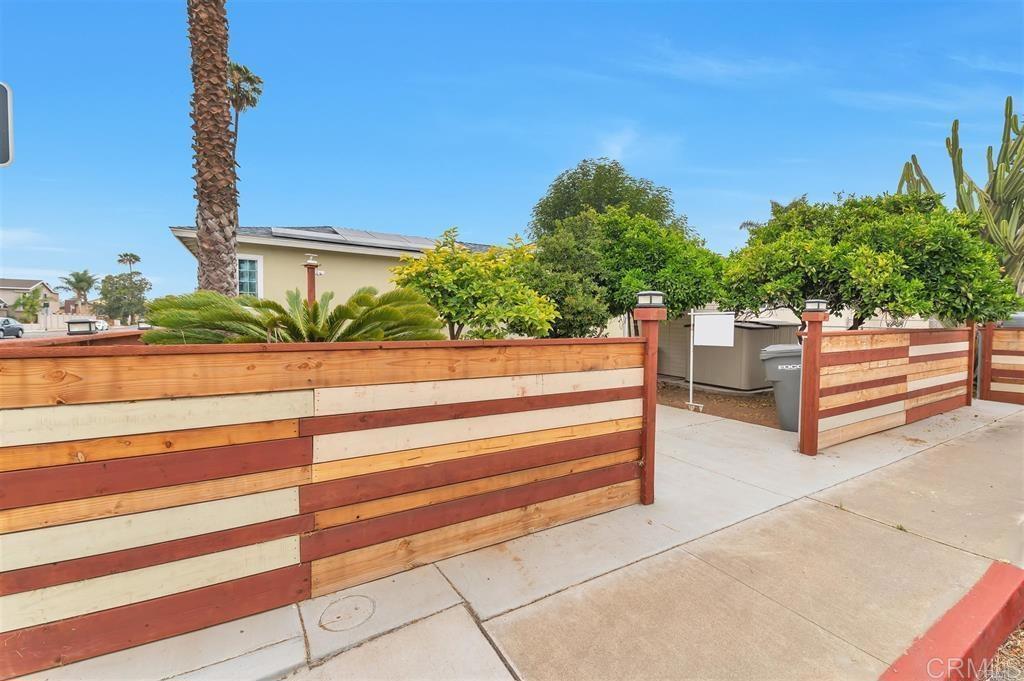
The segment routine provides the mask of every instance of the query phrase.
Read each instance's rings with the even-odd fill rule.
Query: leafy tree
[[[799,315],[807,298],[825,299],[832,314],[849,307],[853,313],[852,330],[860,327],[871,316],[881,314],[900,319],[916,314],[958,323],[970,320],[982,322],[1003,318],[1021,304],[1011,281],[1002,275],[995,250],[976,235],[980,216],[944,209],[939,195],[920,193],[891,196],[839,198],[838,202],[810,204],[805,198],[786,206],[774,204],[769,222],[751,228],[747,245],[731,254],[725,265],[722,307],[744,311],[787,308]]]
[[[228,92],[229,100],[233,113],[233,120],[234,142],[232,152],[232,161],[237,164],[237,150],[239,123],[240,114],[245,111],[258,105],[263,89],[263,80],[245,66],[232,61],[229,65],[228,82]]]
[[[527,280],[531,287],[556,304],[560,315],[553,320],[548,333],[548,337],[588,337],[600,335],[612,315],[607,303],[607,290],[602,283],[605,279],[601,266],[602,235],[595,221],[596,211],[590,209],[582,214],[557,221],[553,230],[537,239],[534,259],[527,270]]]
[[[199,288],[234,296],[238,294],[237,239],[237,177],[233,156],[235,145],[229,94],[228,26],[225,0],[186,0],[193,89],[191,100],[196,210],[198,278]]]
[[[557,303],[561,316],[552,328],[552,336],[592,336],[601,332],[610,317],[630,313],[636,304],[636,293],[652,289],[664,291],[670,317],[676,317],[691,308],[701,306],[716,298],[721,271],[721,257],[709,250],[698,240],[674,226],[666,226],[645,215],[631,214],[629,207],[609,207],[602,213],[591,207],[573,217],[558,221],[553,231],[538,239],[535,265],[540,271],[531,281],[541,293]]]
[[[123,323],[128,323],[144,313],[146,293],[152,288],[151,283],[139,272],[127,272],[114,275],[108,275],[103,278],[99,286],[100,302],[97,306],[97,312],[103,316],[119,319]]]
[[[141,262],[141,258],[137,254],[130,252],[126,252],[119,254],[117,263],[128,266],[130,272],[134,271],[133,266]]]
[[[44,301],[42,290],[40,287],[35,287],[20,295],[13,303],[13,308],[19,310],[22,314],[24,319],[30,322],[35,322],[42,309]]]
[[[630,176],[618,161],[600,158],[583,160],[574,168],[561,173],[552,183],[547,192],[534,207],[530,226],[531,234],[535,240],[554,231],[558,221],[576,216],[588,208],[601,212],[612,206],[628,205],[633,213],[643,215],[662,225],[686,229],[686,217],[675,213],[670,189],[654,185],[651,181]]]
[[[381,294],[371,287],[364,287],[355,292],[344,304],[332,306],[333,292],[324,292],[319,300],[310,304],[303,299],[298,289],[287,292],[287,308],[274,301],[250,296],[231,298],[214,292],[202,291],[180,296],[169,296],[152,301],[148,307],[149,320],[158,327],[143,334],[143,341],[152,344],[286,342],[323,342],[401,340],[431,340],[443,338],[440,332],[442,325],[435,312],[421,295],[408,289],[397,289]]]
[[[87,270],[70,272],[67,276],[59,278],[63,284],[55,288],[73,293],[75,297],[77,305],[81,306],[88,303],[88,294],[97,284],[98,278]]]
[[[447,326],[450,338],[457,339],[465,332],[477,338],[498,338],[513,334],[536,336],[546,335],[557,313],[554,305],[527,284],[527,271],[533,256],[533,247],[525,244],[516,236],[507,247],[493,247],[484,252],[474,252],[457,241],[457,229],[453,227],[444,232],[435,248],[427,250],[422,257],[404,256],[401,265],[394,269],[396,284],[418,290],[438,312]]]
[[[984,186],[977,184],[964,169],[963,152],[959,138],[959,120],[953,120],[950,136],[946,138],[946,147],[952,163],[956,203],[961,211],[982,216],[975,226],[983,238],[997,247],[1000,260],[1015,283],[1018,293],[1024,294],[1024,136],[1018,116],[1014,113],[1012,97],[1007,97],[1005,102],[1003,130],[998,152],[994,157],[992,145],[987,148],[987,165],[988,177]],[[933,188],[917,161],[912,154],[910,162],[906,163],[897,189],[897,193],[933,193]]]

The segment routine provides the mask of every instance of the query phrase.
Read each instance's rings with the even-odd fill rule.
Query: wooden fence
[[[981,399],[1020,404],[1024,404],[1024,328],[999,328],[989,324],[982,327],[979,379],[979,395]]]
[[[822,448],[906,424],[970,404],[973,379],[973,331],[969,329],[898,329],[822,332],[823,313],[805,313],[808,325],[804,343],[799,442],[801,452],[814,455]]]
[[[330,592],[436,560],[653,497],[654,382],[657,340],[656,323],[647,338],[581,340],[246,346],[0,348],[0,678],[8,678],[188,632]]]

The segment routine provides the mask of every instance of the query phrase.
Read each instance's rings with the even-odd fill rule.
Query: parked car
[[[24,330],[21,324],[15,319],[7,317],[2,317],[0,320],[0,338],[12,337],[21,338],[24,334]]]
[[[95,326],[96,330],[100,331],[104,331],[109,330],[109,324],[106,320],[100,319],[95,320]]]

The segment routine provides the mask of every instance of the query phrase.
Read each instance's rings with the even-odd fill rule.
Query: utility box
[[[733,347],[695,346],[694,351],[695,372],[693,378],[695,384],[747,392],[770,389],[760,357],[760,350],[769,345],[797,343],[798,324],[774,321],[745,320],[735,322]],[[689,361],[690,317],[686,316],[661,324],[659,340],[659,374],[678,379],[689,379]]]

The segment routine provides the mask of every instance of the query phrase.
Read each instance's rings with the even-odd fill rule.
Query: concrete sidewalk
[[[974,406],[831,448],[815,458],[795,453],[795,434],[660,406],[656,504],[630,507],[490,547],[358,587],[235,622],[36,675],[35,679],[276,679],[291,673],[290,679],[621,679],[625,678],[764,679],[874,679],[969,588],[993,560],[1024,561],[1024,407],[976,401]]]

